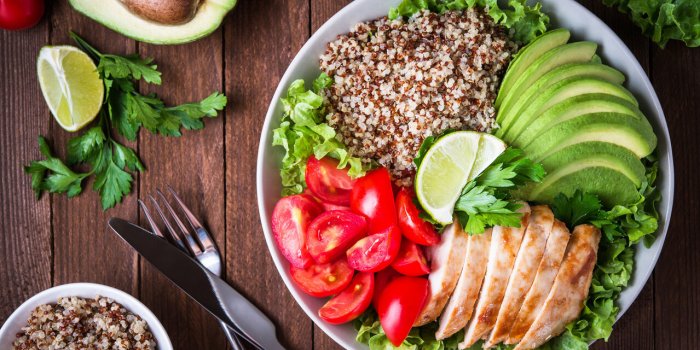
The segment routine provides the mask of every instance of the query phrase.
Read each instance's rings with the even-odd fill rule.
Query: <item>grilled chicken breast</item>
[[[530,327],[543,306],[544,302],[550,291],[560,267],[569,240],[570,234],[564,223],[555,220],[552,230],[547,241],[545,251],[539,266],[534,280],[530,288],[510,330],[508,338],[505,341],[506,344],[514,344],[520,341]]]
[[[482,235],[469,235],[465,263],[455,289],[446,306],[439,320],[439,325],[436,335],[436,339],[445,339],[465,327],[471,317],[484,277],[488,260],[489,247],[491,243],[492,229],[488,229]]]
[[[550,292],[541,311],[523,338],[514,349],[518,350],[535,349],[551,338],[561,333],[567,324],[578,317],[583,307],[588,293],[597,256],[598,247],[601,236],[600,230],[591,225],[580,225],[575,227],[573,232],[560,268]]]
[[[493,330],[484,347],[489,348],[505,340],[515,320],[535,277],[546,247],[546,243],[554,223],[554,215],[548,206],[541,205],[532,207],[528,223],[506,290]]]
[[[428,277],[430,284],[430,293],[429,298],[413,326],[421,326],[437,319],[448,301],[454,290],[462,270],[465,261],[469,235],[463,231],[460,224],[456,221],[445,228],[441,236],[441,240],[438,244],[428,248],[428,255],[431,259],[431,271]]]
[[[495,324],[497,317],[522,239],[529,220],[530,209],[528,205],[523,202],[523,206],[519,211],[524,213],[520,228],[496,226],[492,231],[492,238],[485,278],[474,313],[466,328],[464,341],[458,345],[460,349],[466,349],[488,334]]]

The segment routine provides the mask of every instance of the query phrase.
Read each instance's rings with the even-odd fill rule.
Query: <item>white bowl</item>
[[[57,286],[40,292],[23,303],[9,317],[0,330],[0,349],[11,349],[17,333],[26,325],[32,311],[41,304],[57,303],[59,297],[66,297],[75,296],[83,298],[93,298],[99,295],[113,299],[132,313],[141,317],[147,324],[157,343],[157,350],[172,350],[173,346],[163,326],[153,313],[141,302],[129,294],[117,289],[103,285],[91,283],[74,283]]]
[[[309,84],[319,74],[318,59],[324,50],[326,44],[340,34],[347,33],[354,24],[386,15],[390,7],[396,6],[401,0],[378,1],[374,0],[356,0],[340,11],[330,19],[308,40],[288,67],[276,90],[267,113],[260,140],[257,167],[257,193],[260,215],[268,247],[278,270],[291,294],[311,319],[327,334],[342,346],[349,349],[367,349],[355,341],[356,332],[350,324],[337,326],[325,322],[318,317],[317,312],[326,300],[305,295],[291,280],[287,262],[276,246],[272,234],[269,221],[275,202],[280,199],[281,184],[279,174],[279,167],[283,153],[280,147],[272,147],[272,130],[279,125],[282,109],[279,99],[284,96],[287,88],[294,79],[304,78]],[[573,0],[542,0],[544,11],[552,18],[552,27],[564,27],[570,29],[574,40],[590,40],[599,44],[598,53],[606,63],[623,72],[627,78],[625,85],[638,99],[642,110],[650,120],[658,137],[658,149],[660,160],[660,176],[657,182],[663,197],[658,209],[662,215],[655,243],[649,248],[640,245],[636,252],[634,276],[630,284],[622,293],[618,302],[621,309],[618,318],[627,310],[643,288],[653,269],[662,248],[671,215],[674,185],[674,172],[671,145],[667,126],[660,103],[646,74],[628,48],[610,28],[592,13]]]

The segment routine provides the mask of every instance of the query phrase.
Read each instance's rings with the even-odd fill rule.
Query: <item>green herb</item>
[[[696,0],[660,0],[656,1],[642,0],[602,0],[608,6],[615,7],[620,11],[629,15],[634,23],[641,28],[643,33],[648,36],[663,49],[669,40],[680,40],[690,47],[700,47],[700,2]]]
[[[441,13],[450,10],[463,10],[476,7],[484,8],[495,23],[499,24],[509,29],[513,29],[513,39],[524,44],[528,43],[538,36],[546,31],[549,23],[549,18],[545,13],[541,11],[541,5],[539,2],[532,6],[527,6],[527,0],[509,0],[505,6],[497,0],[403,0],[397,7],[393,8],[389,11],[389,18],[394,19],[401,17],[409,17],[422,10],[426,9],[434,12]]]
[[[280,172],[283,187],[282,196],[301,193],[306,186],[304,177],[307,158],[313,154],[317,158],[329,156],[339,161],[338,168],[342,169],[349,166],[349,175],[354,178],[364,175],[367,165],[363,164],[359,158],[352,157],[343,143],[337,139],[335,130],[325,122],[325,114],[324,101],[320,91],[332,85],[332,79],[323,72],[313,83],[313,91],[306,89],[304,81],[300,79],[292,82],[287,91],[287,96],[281,99],[284,110],[280,126],[273,130],[273,145],[283,147],[285,151]]]
[[[438,340],[434,337],[437,330],[437,323],[433,322],[420,327],[413,328],[400,347],[395,347],[386,336],[382,328],[376,313],[372,308],[354,321],[354,326],[358,333],[355,339],[359,342],[368,345],[370,350],[385,350],[389,349],[404,350],[458,350],[458,343],[462,341],[464,337],[464,332],[460,331],[447,339],[442,340]]]
[[[545,171],[541,164],[535,163],[524,156],[523,151],[515,148],[508,148],[498,157],[479,175],[465,186],[455,205],[454,211],[465,231],[470,234],[479,234],[484,232],[487,227],[499,226],[519,227],[522,214],[516,211],[522,206],[510,196],[512,191],[530,182],[541,182],[545,175]]]
[[[435,135],[426,137],[422,143],[418,151],[416,156],[413,160],[417,170],[421,163],[427,152],[433,145],[438,139],[457,130],[454,129],[447,129],[440,134],[436,136]]]
[[[215,117],[226,106],[226,96],[216,92],[199,102],[170,107],[166,106],[155,94],[143,95],[136,90],[136,81],[143,79],[146,83],[161,84],[161,76],[151,58],[142,58],[137,55],[120,56],[101,53],[75,34],[71,33],[72,37],[85,52],[98,62],[97,69],[105,86],[105,102],[99,116],[97,125],[77,137],[70,139],[68,143],[67,164],[52,155],[45,140],[40,136],[39,147],[46,160],[32,162],[24,169],[32,178],[32,187],[39,197],[44,190],[53,193],[66,193],[70,198],[82,192],[82,180],[91,175],[95,176],[93,189],[100,194],[102,206],[105,210],[114,206],[132,191],[133,172],[139,172],[145,169],[134,150],[116,141],[111,130],[114,130],[128,140],[136,140],[139,131],[142,126],[151,132],[169,136],[180,136],[182,128],[192,130],[204,128],[203,117]],[[87,166],[90,170],[84,173],[75,173],[68,166],[81,165]]]

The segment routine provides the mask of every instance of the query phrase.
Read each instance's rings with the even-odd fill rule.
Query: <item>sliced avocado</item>
[[[499,109],[508,109],[510,104],[519,98],[526,89],[534,84],[541,77],[552,70],[565,64],[590,62],[591,58],[595,55],[597,44],[586,41],[571,43],[554,48],[546,52],[529,66],[511,87],[502,99]]]
[[[514,116],[510,128],[503,133],[500,138],[507,142],[512,142],[515,136],[510,130],[523,130],[525,126],[530,124],[545,111],[557,104],[569,98],[580,95],[593,93],[613,95],[624,99],[636,106],[639,104],[631,93],[620,85],[607,82],[597,78],[579,77],[570,77],[552,85],[539,93],[521,112]]]
[[[616,113],[594,113],[584,115],[558,124],[550,128],[540,135],[532,142],[524,147],[523,150],[527,156],[535,161],[539,161],[566,147],[580,143],[591,141],[596,141],[612,143],[627,148],[641,158],[650,154],[656,146],[656,137],[649,122],[644,118],[637,118],[629,115]]]
[[[645,167],[639,159],[636,154],[625,148],[611,143],[595,141],[580,143],[563,148],[540,161],[548,173],[554,173],[559,169],[567,166],[572,163],[580,162],[592,157],[604,159],[610,162],[615,162],[618,166],[617,170],[623,174],[638,187],[640,186],[645,177]]]
[[[509,65],[500,87],[499,93],[496,100],[495,105],[498,108],[505,97],[509,92],[513,85],[524,71],[536,60],[546,52],[556,47],[566,44],[570,37],[570,32],[565,29],[556,29],[547,32],[538,37],[521,49],[515,56]]]
[[[511,144],[521,148],[529,144],[542,133],[560,123],[589,114],[606,112],[626,114],[636,118],[644,118],[642,112],[635,106],[629,102],[621,98],[615,96],[604,94],[584,94],[567,99],[553,106],[545,111],[530,124],[523,126],[525,130],[519,130],[511,129],[509,133],[515,136]]]
[[[548,174],[542,182],[533,187],[525,198],[534,201],[552,204],[553,199],[560,193],[570,196],[577,190],[579,190],[597,195],[606,206],[623,205],[635,202],[639,199],[638,187],[621,171],[622,167],[617,160],[594,157],[573,162]]]
[[[236,4],[237,0],[201,0],[193,17],[187,22],[180,24],[165,24],[146,19],[134,13],[119,0],[69,0],[70,4],[74,9],[111,29],[136,40],[157,44],[179,44],[193,41],[208,35],[219,27],[224,17]]]
[[[531,85],[518,97],[505,102],[498,111],[497,121],[499,120],[500,127],[496,132],[496,136],[503,136],[513,122],[514,116],[518,116],[520,111],[526,107],[535,97],[543,92],[548,87],[565,79],[576,76],[597,78],[615,84],[622,84],[625,79],[624,75],[618,71],[608,66],[597,63],[574,63],[561,66],[545,74]]]

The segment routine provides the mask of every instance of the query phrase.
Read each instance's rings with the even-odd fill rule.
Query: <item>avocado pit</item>
[[[200,0],[120,0],[131,12],[143,18],[157,23],[174,25],[189,22],[195,15],[199,6]]]

